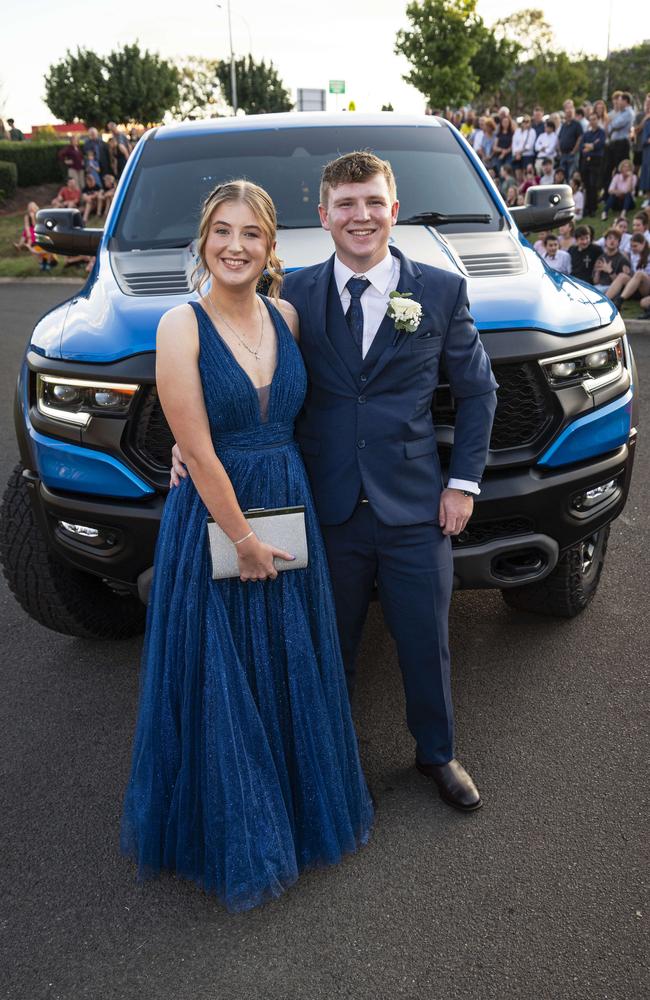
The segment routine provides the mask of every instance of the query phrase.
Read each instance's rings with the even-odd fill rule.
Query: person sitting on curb
[[[81,192],[75,178],[71,176],[65,185],[60,188],[57,194],[50,204],[54,207],[76,208],[79,204],[81,197]]]
[[[81,199],[81,204],[83,208],[83,224],[87,224],[91,215],[101,215],[103,200],[103,193],[101,187],[96,183],[94,175],[91,173],[86,174],[86,183],[84,187]]]
[[[108,211],[116,192],[116,187],[115,178],[112,174],[108,173],[103,176],[103,207],[102,211],[98,213],[101,216],[108,216]]]
[[[615,229],[609,229],[605,235],[605,252],[597,260],[594,267],[593,278],[594,284],[599,291],[606,294],[615,277],[622,273],[630,274],[631,268],[629,259],[619,251],[620,241],[620,233]]]

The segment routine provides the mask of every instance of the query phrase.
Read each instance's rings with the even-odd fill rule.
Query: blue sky
[[[3,17],[3,56],[0,66],[1,114],[13,117],[23,130],[55,120],[42,101],[42,75],[50,64],[64,57],[67,48],[85,47],[104,53],[133,40],[166,57],[193,55],[226,58],[228,49],[225,8],[210,0],[199,0],[183,5],[174,0],[108,0],[106,4],[84,0],[23,0],[6,5]],[[392,53],[396,30],[406,25],[406,0],[330,0],[326,5],[303,0],[231,0],[234,46],[240,55],[252,48],[254,57],[272,59],[293,95],[297,87],[327,87],[329,78],[346,79],[348,99],[354,99],[359,110],[377,110],[389,99],[400,112],[420,112],[424,106],[421,96],[401,80],[407,64]],[[488,23],[524,6],[540,6],[555,30],[558,45],[570,51],[583,50],[603,55],[606,49],[609,0],[479,0],[478,10]],[[613,3],[612,47],[627,46],[650,36],[650,4],[624,5]]]

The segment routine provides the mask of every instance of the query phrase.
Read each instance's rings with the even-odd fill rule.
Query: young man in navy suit
[[[282,295],[298,310],[301,349],[309,377],[309,389],[295,430],[310,478],[328,555],[341,646],[350,694],[353,689],[357,652],[375,581],[386,622],[395,640],[404,683],[408,726],[416,742],[416,768],[436,782],[443,801],[466,812],[483,804],[474,782],[454,757],[448,624],[453,575],[451,536],[461,532],[469,520],[486,461],[496,401],[496,382],[468,309],[465,279],[459,274],[413,262],[388,244],[399,210],[392,167],[369,152],[346,154],[324,167],[319,210],[322,226],[331,233],[337,251],[327,262],[286,275]],[[442,360],[456,404],[454,443],[447,485],[442,484],[431,406]],[[394,290],[421,306],[421,317],[412,333],[398,328],[387,311]],[[175,461],[174,472],[182,475],[182,467]]]
[[[287,275],[281,294],[299,311],[300,346],[309,376],[308,396],[295,430],[310,477],[328,555],[341,645],[350,691],[354,685],[355,660],[375,580],[386,622],[396,642],[404,682],[408,725],[416,741],[416,767],[436,781],[443,799],[458,808],[471,811],[482,804],[477,788],[454,756],[448,644],[448,617],[453,575],[451,540],[468,522],[485,465],[496,402],[496,382],[468,310],[466,284],[461,275],[413,262],[388,244],[399,209],[391,166],[368,152],[347,154],[327,165],[323,173],[319,211],[322,225],[331,233],[337,252],[328,261]],[[443,486],[430,409],[442,359],[457,408],[453,451],[447,487]],[[387,313],[390,291],[403,292],[423,309],[415,332],[399,331]]]

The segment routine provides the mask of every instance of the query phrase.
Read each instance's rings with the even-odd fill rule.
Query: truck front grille
[[[555,424],[552,396],[546,387],[538,365],[533,362],[510,364],[495,364],[492,369],[499,384],[498,399],[490,446],[493,451],[529,446],[548,434]],[[130,448],[155,473],[166,473],[170,466],[170,456],[173,438],[162,411],[155,386],[148,386],[144,390],[136,413],[131,423]],[[441,426],[454,426],[455,412],[448,390],[443,387],[437,391],[433,412],[434,422]]]
[[[152,470],[159,473],[167,473],[171,464],[171,451],[174,441],[173,435],[165,418],[159,400],[156,387],[152,385],[144,388],[138,408],[131,423],[132,430],[129,445],[139,458]]]
[[[497,539],[531,533],[534,531],[534,524],[528,517],[514,516],[509,518],[485,521],[470,521],[464,531],[458,536],[452,537],[452,547],[461,548],[482,544]]]
[[[530,446],[549,433],[555,422],[555,411],[553,398],[537,363],[533,362],[493,364],[493,371],[499,386],[497,394],[497,405],[489,448],[494,451]],[[436,425],[453,427],[455,422],[455,410],[448,388],[443,386],[437,392],[434,400],[433,417]]]

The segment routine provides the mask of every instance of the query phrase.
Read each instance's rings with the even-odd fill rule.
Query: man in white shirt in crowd
[[[548,234],[544,240],[544,252],[541,256],[551,268],[563,274],[568,275],[571,273],[571,259],[569,253],[560,249],[558,238],[555,234]]]

